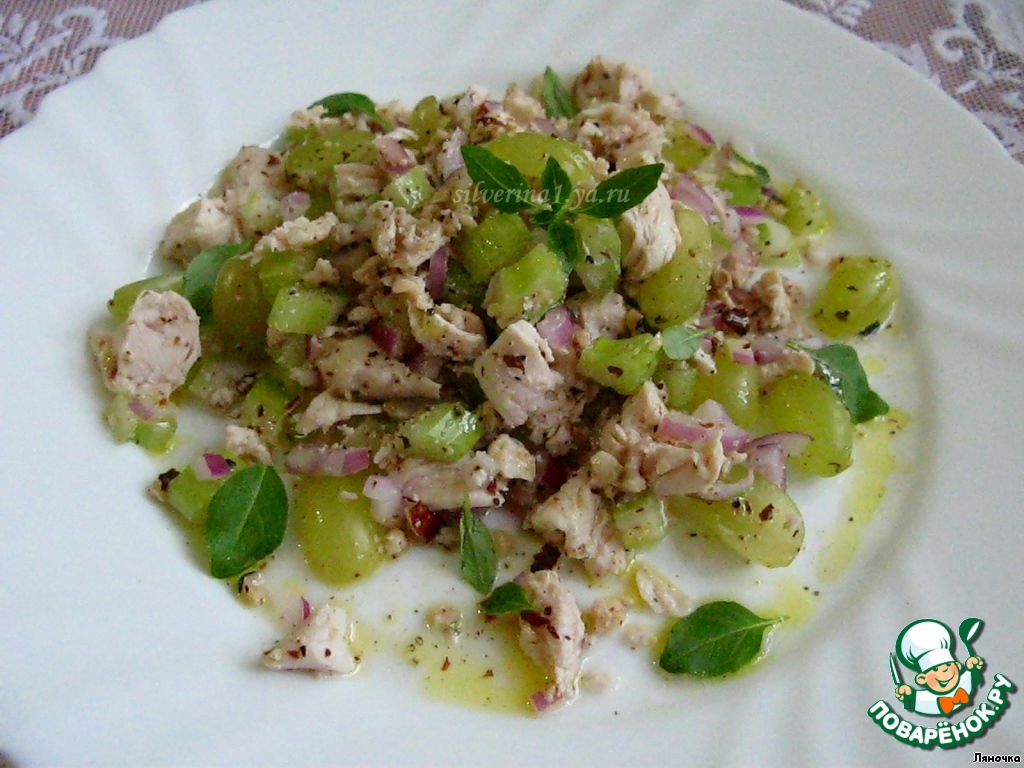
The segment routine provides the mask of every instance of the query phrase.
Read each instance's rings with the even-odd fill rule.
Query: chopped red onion
[[[449,261],[452,251],[450,244],[445,244],[432,255],[429,262],[427,281],[428,293],[435,302],[442,301],[446,284]]]
[[[734,209],[740,218],[742,224],[760,224],[771,219],[764,210],[758,207],[750,206],[736,206]]]
[[[670,191],[670,196],[674,199],[695,210],[707,220],[713,212],[714,208],[713,200],[703,188],[691,177],[686,174],[681,174],[678,178]]]
[[[557,305],[551,309],[537,325],[537,332],[555,349],[563,350],[571,347],[576,328],[569,310],[563,305]]]
[[[746,344],[732,349],[732,357],[734,362],[744,365],[756,365],[756,357],[754,351],[750,345]]]
[[[765,479],[781,488],[785,489],[787,481],[787,471],[784,452],[780,444],[776,443],[769,443],[756,448],[748,447],[748,463],[751,469],[763,475]]]
[[[669,439],[678,441],[691,445],[707,440],[712,435],[712,428],[707,425],[701,423],[688,414],[673,411],[663,419],[658,429],[658,433]]]
[[[357,473],[370,466],[370,450],[363,448],[351,449],[339,446],[319,446],[301,445],[289,451],[284,460],[286,470],[291,474],[301,476],[322,475],[339,477]]]
[[[555,132],[555,123],[549,118],[542,118],[534,120],[534,127],[535,131],[546,134],[553,135]]]
[[[439,377],[445,361],[445,358],[428,353],[420,347],[408,362],[410,369],[432,380],[437,381]]]
[[[785,489],[787,484],[787,476],[786,457],[800,453],[810,441],[810,436],[804,433],[792,432],[776,432],[749,440],[742,450],[748,454],[748,463],[751,469],[763,475],[768,481]]]
[[[302,620],[305,621],[309,619],[311,615],[312,611],[311,605],[305,597],[301,597],[302,616]]]
[[[688,134],[704,146],[711,147],[715,146],[715,141],[712,135],[700,125],[693,123],[686,123],[683,128]]]
[[[459,170],[464,167],[464,161],[461,152],[462,145],[466,143],[467,137],[464,131],[460,128],[456,128],[449,137],[443,143],[436,162],[442,177],[446,180]]]
[[[371,502],[371,511],[376,519],[384,524],[390,522],[402,515],[402,508],[403,494],[401,485],[395,480],[389,477],[381,475],[370,475],[364,484],[363,493]]]
[[[218,453],[204,453],[202,458],[207,472],[212,479],[219,479],[225,477],[231,474],[232,466],[224,456]]]
[[[753,486],[754,480],[754,471],[748,466],[746,475],[738,481],[730,483],[725,483],[720,481],[714,484],[711,488],[701,492],[696,495],[703,499],[710,501],[718,501],[732,498],[748,490]]]
[[[403,174],[411,167],[413,163],[408,152],[402,144],[392,137],[386,135],[375,138],[373,143],[380,153],[383,166],[390,174]]]
[[[381,321],[374,324],[370,329],[369,335],[381,350],[390,356],[397,356],[400,351],[402,336],[401,330],[396,324]]]
[[[755,336],[751,342],[751,348],[753,352],[756,364],[761,365],[776,362],[782,357],[786,349],[786,343],[777,336],[769,334]]]
[[[158,412],[155,406],[139,398],[132,398],[128,404],[129,409],[137,416],[144,421],[148,421],[154,418]]]
[[[292,221],[304,215],[308,210],[311,204],[311,199],[308,193],[300,190],[291,192],[282,197],[279,204],[282,217],[284,221]]]
[[[557,703],[561,698],[551,688],[538,691],[530,696],[530,701],[536,712],[541,713]]]

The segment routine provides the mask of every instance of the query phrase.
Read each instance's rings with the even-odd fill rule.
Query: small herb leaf
[[[571,272],[578,257],[578,248],[576,231],[572,225],[557,217],[550,224],[548,228],[548,246],[559,258],[566,273]]]
[[[662,342],[662,348],[666,356],[673,360],[685,360],[691,357],[700,347],[705,336],[705,331],[685,324],[681,324],[666,329],[661,332]]]
[[[770,183],[770,175],[768,170],[763,166],[744,157],[734,149],[732,149],[732,154],[735,159],[748,168],[753,171],[757,180],[759,185],[763,187]]]
[[[889,412],[889,404],[871,388],[856,351],[850,346],[838,343],[828,345],[816,350],[807,350],[815,360],[819,371],[825,380],[840,397],[853,418],[854,423],[862,423]]]
[[[673,625],[659,663],[662,668],[671,673],[683,673],[701,677],[715,677],[733,673],[750,663],[760,654],[765,631],[780,620],[761,618],[740,604],[727,600],[703,605],[687,616],[680,619]]]
[[[233,256],[247,253],[252,247],[250,240],[241,243],[217,245],[204,249],[192,259],[185,271],[183,280],[182,293],[204,322],[212,316],[212,299],[215,284],[221,268],[226,261]]]
[[[541,184],[542,194],[546,202],[550,207],[553,213],[558,213],[564,207],[572,192],[572,183],[569,176],[555,159],[549,156],[541,177]]]
[[[664,165],[659,163],[634,167],[621,171],[606,179],[594,190],[587,194],[583,204],[575,209],[575,213],[585,214],[598,218],[611,218],[619,215],[643,202],[659,184]]]
[[[532,191],[526,178],[515,166],[502,160],[483,147],[467,144],[460,147],[467,171],[483,196],[484,200],[502,212],[513,213],[533,208]]]
[[[520,612],[526,610],[536,610],[522,586],[515,582],[507,582],[497,587],[487,598],[481,602],[481,606],[487,615],[495,615]]]
[[[210,503],[206,527],[206,537],[211,557],[211,575],[217,578],[229,578],[241,574],[274,552],[283,539],[288,518],[288,496],[282,480],[274,468],[268,465],[257,464],[235,472],[214,495]]]
[[[555,213],[549,209],[542,209],[531,215],[530,220],[534,226],[545,228],[549,226],[555,218]]]
[[[349,112],[355,112],[364,114],[377,123],[386,131],[391,131],[394,127],[392,123],[377,113],[375,103],[368,96],[359,93],[345,92],[330,95],[313,103],[310,107],[323,106],[326,110],[328,116],[337,117]]]
[[[460,534],[461,572],[463,578],[481,594],[489,593],[496,577],[497,569],[495,548],[493,539],[488,528],[470,509],[467,498],[464,504],[459,526]]]
[[[565,88],[557,74],[548,65],[543,73],[542,82],[542,98],[547,116],[554,119],[561,117],[572,118],[577,114],[578,110],[571,96]]]

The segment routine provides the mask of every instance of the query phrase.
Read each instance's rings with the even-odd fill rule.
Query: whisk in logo
[[[886,700],[880,699],[867,710],[867,714],[886,732],[903,743],[925,749],[958,747],[980,737],[998,721],[1009,704],[1009,696],[1017,687],[1004,675],[995,673],[987,693],[983,689],[985,660],[974,652],[972,644],[983,629],[981,619],[969,618],[960,623],[957,634],[967,655],[963,663],[956,658],[956,639],[951,629],[936,619],[920,619],[909,624],[899,633],[889,660],[890,671],[895,688],[894,695],[906,710],[917,715],[942,719],[919,724],[904,718]],[[903,669],[910,671],[905,680]]]

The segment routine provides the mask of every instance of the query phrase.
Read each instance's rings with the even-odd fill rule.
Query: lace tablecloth
[[[1020,0],[786,0],[792,4],[819,15],[886,51],[944,89],[988,127],[1015,159],[1024,164],[1024,2]],[[122,0],[0,0],[0,138],[28,121],[44,95],[87,72],[104,50],[149,31],[166,14],[204,0],[141,0],[129,3]]]

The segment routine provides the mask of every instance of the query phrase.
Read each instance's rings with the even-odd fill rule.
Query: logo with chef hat
[[[979,619],[967,619],[960,626],[959,633],[968,654],[966,661],[962,663],[955,658],[955,641],[953,632],[944,624],[934,619],[920,619],[906,626],[898,636],[895,648],[896,654],[890,658],[893,680],[896,685],[895,697],[909,710],[918,714],[945,717],[968,705],[981,683],[981,670],[984,665],[983,659],[973,653],[970,642],[982,626]],[[913,681],[922,688],[915,688],[904,682],[896,663],[897,657],[904,667],[914,671]]]

